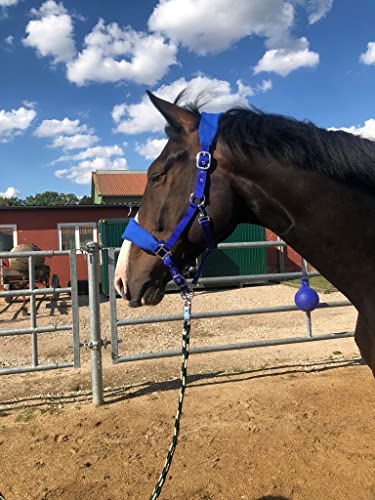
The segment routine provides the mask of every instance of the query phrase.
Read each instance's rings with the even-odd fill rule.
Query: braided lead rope
[[[181,374],[180,376],[181,382],[177,412],[175,418],[174,433],[164,466],[156,485],[150,497],[150,500],[154,500],[158,498],[160,494],[169,470],[172,462],[174,453],[177,445],[180,428],[180,419],[181,421],[183,403],[186,386],[187,372],[187,363],[189,355],[190,331],[191,303],[191,298],[185,298],[184,313],[184,320],[182,336],[182,357]]]

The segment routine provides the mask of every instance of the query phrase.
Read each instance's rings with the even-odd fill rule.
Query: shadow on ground
[[[291,364],[238,372],[216,372],[188,375],[188,390],[193,390],[198,387],[240,382],[274,377],[289,376],[300,374],[318,373],[355,366],[363,365],[363,361],[359,358],[348,360],[333,360],[319,363]],[[5,401],[0,402],[0,410],[4,416],[8,411],[33,407],[36,408],[56,405],[91,401],[92,391],[79,391],[64,394],[48,395],[41,395]],[[122,401],[139,397],[157,392],[163,392],[180,389],[180,379],[174,379],[160,382],[148,382],[104,390],[105,405],[115,404]],[[266,500],[279,497],[261,497]]]

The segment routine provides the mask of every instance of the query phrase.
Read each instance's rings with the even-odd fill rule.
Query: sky
[[[210,91],[210,99],[203,110],[217,112],[236,106],[254,106],[266,112],[278,113],[313,122],[323,128],[343,129],[375,140],[375,1],[369,0],[149,0],[128,1],[66,0],[60,1],[0,0],[0,196],[21,198],[45,191],[72,193],[81,196],[90,194],[92,170],[111,169],[145,170],[165,144],[163,119],[151,105],[145,91],[150,90],[160,97],[172,101],[182,89],[187,88],[186,100],[193,100],[200,92]]]

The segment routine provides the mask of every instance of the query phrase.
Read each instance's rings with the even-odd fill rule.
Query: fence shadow
[[[258,369],[228,373],[221,371],[188,375],[187,390],[193,390],[197,388],[223,384],[231,384],[240,382],[301,374],[318,373],[340,369],[364,364],[360,358],[346,360],[331,360],[326,362],[282,365]],[[9,411],[30,408],[43,408],[60,404],[83,403],[89,402],[92,397],[92,392],[88,390],[63,394],[41,395],[0,402],[0,411],[4,414]],[[180,386],[180,380],[177,378],[172,380],[157,382],[148,382],[104,390],[105,405],[115,404],[127,400],[158,392],[162,392],[178,390]]]
[[[282,496],[278,496],[266,495],[268,496],[263,496],[256,499],[257,500],[289,500],[289,498]]]
[[[257,500],[289,500],[289,498],[282,496],[275,496],[269,495],[271,496],[266,495],[268,496],[263,496],[256,499]]]
[[[260,379],[264,379],[291,375],[315,373],[319,373],[336,369],[362,365],[363,361],[359,358],[349,360],[321,362],[319,363],[283,365],[246,371],[242,371],[230,373],[226,372],[216,372],[195,374],[189,375],[187,380],[188,390],[194,390],[195,388],[248,381]],[[111,393],[106,394],[105,404],[112,404],[156,392],[164,392],[172,390],[177,390],[180,386],[180,380],[177,378],[170,381],[146,383],[140,385],[117,389],[117,394]]]

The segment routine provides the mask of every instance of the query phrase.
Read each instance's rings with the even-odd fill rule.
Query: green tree
[[[79,200],[79,204],[82,205],[90,205],[94,204],[92,196],[85,195]]]
[[[0,206],[19,206],[24,204],[23,200],[16,198],[10,198],[0,197]]]
[[[25,197],[25,204],[31,206],[45,206],[68,205],[75,205],[79,204],[79,198],[75,194],[69,193],[61,193],[50,191],[45,192],[36,194],[37,195]]]

